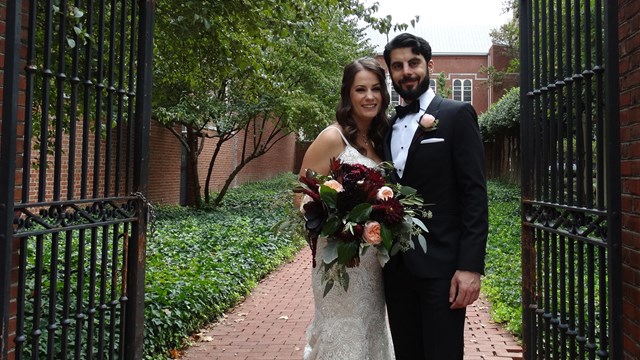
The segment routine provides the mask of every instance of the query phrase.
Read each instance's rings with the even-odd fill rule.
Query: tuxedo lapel
[[[407,160],[407,164],[408,164],[416,150],[416,146],[418,146],[420,137],[425,131],[418,127],[415,132],[413,137],[408,151]],[[443,100],[441,96],[437,95],[431,102],[425,112],[434,116],[434,118],[438,119],[438,115],[440,110],[440,106]]]
[[[397,120],[397,115],[394,115],[390,122],[390,126],[388,131],[384,140],[384,145],[383,149],[384,153],[384,161],[394,162],[391,154],[391,138],[393,130],[393,126]],[[398,183],[399,181],[396,171],[391,171],[390,178],[393,183]]]
[[[397,120],[397,115],[394,115],[391,119],[388,131],[387,132],[384,140],[384,144],[383,151],[384,160],[388,161],[392,161],[391,148],[391,138],[393,130],[393,126]]]

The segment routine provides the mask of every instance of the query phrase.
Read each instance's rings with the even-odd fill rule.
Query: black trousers
[[[466,309],[451,310],[448,299],[451,279],[421,279],[409,275],[401,264],[392,271],[385,271],[385,293],[389,320],[395,352],[396,360],[462,360],[464,351],[464,329]]]

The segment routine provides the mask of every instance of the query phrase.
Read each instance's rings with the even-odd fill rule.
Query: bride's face
[[[350,90],[350,98],[352,106],[351,116],[357,121],[362,120],[371,120],[380,112],[382,101],[382,91],[380,83],[376,74],[367,70],[361,70],[356,74]]]

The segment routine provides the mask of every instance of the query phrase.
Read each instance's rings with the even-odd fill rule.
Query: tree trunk
[[[223,144],[226,140],[222,137],[220,137],[217,143],[213,154],[209,164],[207,175],[205,183],[204,195],[205,199],[205,203],[209,203],[211,199],[210,198],[210,185],[212,174],[213,168],[218,155]]]
[[[187,135],[186,133],[188,148],[187,152],[186,181],[187,181],[186,188],[186,206],[193,206],[197,208],[200,208],[202,204],[198,171],[198,142],[199,138],[191,126],[187,126]]]
[[[218,207],[221,203],[232,182],[239,172],[252,160],[265,153],[264,152],[259,154],[252,154],[241,162],[230,174],[226,180],[224,185],[218,194],[214,201],[214,206]]]

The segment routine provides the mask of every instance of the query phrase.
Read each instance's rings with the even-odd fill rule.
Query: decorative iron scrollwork
[[[598,243],[606,243],[607,237],[607,215],[606,211],[574,207],[564,205],[531,201],[524,201],[523,206],[524,224],[535,228],[580,240]]]
[[[125,222],[137,220],[138,211],[137,207],[138,197],[121,197],[76,201],[66,201],[46,203],[16,204],[14,222],[14,234],[21,237],[30,235],[48,233],[92,226],[104,225],[115,222]]]

